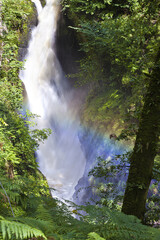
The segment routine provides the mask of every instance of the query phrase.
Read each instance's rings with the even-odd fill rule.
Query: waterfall
[[[28,99],[28,105],[31,112],[40,116],[37,120],[37,129],[48,128],[52,129],[52,133],[44,143],[41,143],[37,153],[38,157],[39,167],[41,171],[47,179],[50,187],[54,188],[57,190],[52,192],[53,197],[71,200],[75,190],[75,187],[83,174],[85,166],[85,159],[78,137],[79,120],[78,119],[77,112],[73,107],[73,99],[72,90],[68,87],[60,65],[56,56],[55,47],[55,37],[58,17],[59,15],[59,0],[48,0],[43,10],[39,0],[32,0],[35,4],[37,8],[39,23],[32,31],[32,36],[30,41],[25,63],[24,66],[24,70],[21,71],[20,76],[25,86]]]

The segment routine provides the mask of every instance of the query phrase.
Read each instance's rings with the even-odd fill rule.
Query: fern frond
[[[51,223],[52,225],[53,223],[53,219],[48,209],[47,209],[42,205],[44,204],[39,204],[39,205],[36,211],[36,215],[38,216],[38,219],[44,220]]]
[[[86,211],[87,215],[83,217],[84,221],[90,224],[96,233],[100,234],[104,239],[109,240],[128,240],[132,239],[139,240],[156,240],[160,239],[160,230],[145,226],[140,223],[140,220],[133,216],[128,216],[120,212],[115,211],[111,210],[106,207],[101,207],[88,205],[90,206],[83,207],[85,206],[82,206],[84,211],[86,208]],[[90,238],[93,239],[95,238]]]
[[[43,232],[41,230],[37,229],[25,224],[14,221],[11,221],[7,220],[1,216],[0,217],[0,231],[1,229],[3,239],[12,239],[13,236],[15,236],[15,239],[19,240],[22,239],[26,239],[34,237],[44,237],[42,238],[47,239]]]
[[[17,220],[20,220],[20,222],[33,228],[39,229],[40,230],[47,235],[54,232],[55,229],[53,221],[52,223],[48,221],[36,218],[24,217],[26,218],[21,217]]]

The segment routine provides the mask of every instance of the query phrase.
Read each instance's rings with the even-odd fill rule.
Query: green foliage
[[[19,71],[22,67],[23,63],[17,60],[18,58],[19,39],[21,35],[20,33],[25,32],[29,19],[33,14],[33,4],[28,0],[19,0],[15,1],[11,0],[3,0],[2,9],[2,20],[6,30],[3,31],[2,42],[3,40],[2,62],[0,74],[0,85],[1,89],[0,96],[0,147],[0,158],[1,156],[0,167],[7,173],[9,178],[13,178],[16,174],[31,175],[36,175],[37,169],[37,164],[35,160],[34,153],[39,146],[38,142],[45,140],[50,133],[50,130],[29,130],[29,126],[32,123],[27,119],[33,117],[28,115],[24,116],[19,112],[22,108],[23,101],[22,88],[22,83],[19,77]]]
[[[15,0],[17,1],[9,0],[2,0],[2,20],[5,27],[5,31],[3,33],[2,39],[3,43],[2,62],[0,75],[1,79],[0,83],[1,87],[1,91],[0,96],[1,101],[5,106],[5,107],[9,108],[13,110],[21,108],[22,104],[22,84],[18,76],[20,68],[22,68],[22,63],[16,59],[18,59],[18,49],[20,34],[22,31],[25,32],[27,27],[28,19],[33,13],[31,2],[28,0]]]
[[[34,153],[38,146],[38,141],[41,141],[47,138],[47,137],[50,132],[49,130],[32,130],[31,132],[25,122],[27,116],[22,116],[16,112],[7,111],[7,107],[4,111],[2,105],[0,116],[2,120],[0,126],[0,137],[1,149],[0,153],[1,159],[0,165],[3,169],[8,168],[12,165],[13,170],[13,174],[24,174],[28,172],[35,175],[35,169],[37,168],[37,164],[35,160]],[[26,122],[29,123],[29,121]]]
[[[128,152],[121,155],[117,155],[111,158],[105,159],[98,157],[97,160],[97,165],[89,172],[89,176],[93,177],[94,181],[93,180],[90,187],[93,188],[99,198],[96,203],[101,205],[106,206],[111,209],[121,210],[126,183],[127,178],[130,165],[130,157],[133,152]],[[159,156],[157,156],[154,163],[152,179],[147,199],[145,217],[145,223],[153,225],[159,220],[160,216],[160,205],[159,182],[160,174],[159,167],[160,169],[159,162]]]
[[[109,207],[110,209],[114,209],[121,210],[122,203],[126,182],[126,180],[128,173],[130,163],[129,162],[129,157],[131,153],[132,152],[128,152],[126,153],[121,155],[117,155],[110,158],[104,159],[100,157],[97,158],[97,163],[95,167],[89,172],[89,176],[93,177],[95,181],[94,185],[92,184],[91,185],[92,188],[94,186],[95,190],[97,196],[98,195],[99,196],[99,200],[95,203],[105,206]]]
[[[85,124],[94,124],[94,125],[100,132],[108,134],[109,133],[116,133],[116,135],[120,134],[123,128],[125,127],[123,118],[124,116],[125,108],[126,104],[124,103],[125,99],[125,97],[122,91],[111,88],[108,87],[108,89],[106,93],[106,88],[102,90],[102,89],[98,87],[98,88],[90,93],[83,110],[83,120]]]
[[[14,239],[28,239],[34,237],[38,237],[40,236],[44,238],[42,239],[47,239],[43,233],[43,232],[37,229],[31,227],[25,224],[23,224],[19,222],[6,220],[4,217],[0,216],[0,234],[2,238],[0,238],[5,240]]]
[[[63,0],[62,3],[64,10],[70,10],[70,12],[74,15],[76,13],[80,14],[84,19],[89,18],[92,16],[96,17],[97,19],[101,19],[107,13],[105,12],[110,12],[113,14],[118,15],[129,11],[129,2],[131,1],[123,0],[122,1],[116,0],[96,0],[92,1],[88,0],[87,1],[81,0]]]
[[[33,13],[33,7],[32,9],[31,1],[27,0],[15,0],[17,1],[9,0],[3,0],[2,3],[2,18],[4,22],[7,26],[7,29],[10,31],[16,30],[22,31],[24,27],[24,24],[28,21],[28,17]]]
[[[118,239],[119,240],[123,239],[128,240],[132,238],[135,239],[139,240],[146,239],[158,239],[160,235],[160,234],[159,230],[153,229],[140,224],[140,220],[133,216],[127,216],[122,213],[118,212],[112,210],[112,211],[105,207],[101,208],[97,206],[93,206],[89,205],[90,206],[82,207],[82,208],[85,212],[86,210],[87,215],[83,216],[84,222],[89,223],[89,225],[93,227],[94,231],[94,233],[89,234],[90,238],[93,239],[110,239],[114,240]],[[87,224],[86,227],[87,229]]]
[[[20,234],[26,234],[26,232],[41,236],[47,239],[52,238],[56,240],[63,239],[68,239],[72,240],[76,239],[97,240],[103,239],[114,240],[119,239],[129,240],[132,238],[136,240],[158,240],[160,234],[159,230],[142,225],[139,220],[135,217],[131,216],[127,216],[122,213],[111,210],[105,207],[99,207],[94,205],[82,206],[77,206],[73,204],[71,206],[72,211],[69,210],[69,202],[66,207],[65,203],[58,202],[51,198],[42,197],[37,199],[36,204],[30,204],[25,216],[21,216],[13,218],[6,218],[8,219],[1,218],[6,222],[3,224],[8,224],[8,229],[4,228],[3,231],[4,231],[3,236],[7,236],[8,233],[14,233],[15,239],[20,239],[20,238]],[[72,212],[78,216],[79,220],[72,216]],[[10,223],[14,222],[11,228]],[[33,199],[29,201],[33,202]],[[83,210],[83,216],[81,213]],[[23,237],[21,239],[27,239]],[[7,238],[1,238],[4,239],[9,239]]]
[[[154,59],[158,49],[159,43],[159,24],[158,1],[150,2],[148,0],[140,1],[137,0],[133,1],[94,1],[64,0],[63,5],[69,17],[73,20],[74,24],[72,28],[76,30],[80,40],[81,50],[85,52],[86,56],[80,62],[80,70],[78,74],[74,75],[77,79],[78,84],[88,84],[92,91],[91,95],[84,109],[83,114],[84,122],[88,122],[99,128],[105,129],[108,126],[107,132],[111,128],[114,131],[121,130],[125,127],[125,136],[130,135],[130,138],[134,137],[136,133],[140,114],[143,104],[143,100],[149,81],[149,77],[154,64]],[[113,106],[116,101],[112,99],[113,104],[109,105],[108,100],[114,91],[118,91],[119,99],[117,99],[117,105]],[[130,111],[133,105],[136,110]],[[80,13],[78,19],[75,13]],[[124,123],[124,124],[119,123],[119,119]],[[102,101],[98,100],[104,98]],[[120,131],[115,133],[120,133]]]

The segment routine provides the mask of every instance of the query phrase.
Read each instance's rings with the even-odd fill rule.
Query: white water
[[[52,191],[52,195],[61,199],[67,199],[72,200],[72,196],[79,179],[82,177],[85,166],[85,160],[77,134],[79,122],[78,121],[77,115],[70,106],[71,97],[72,91],[67,92],[65,80],[55,53],[54,47],[56,30],[59,11],[59,1],[53,0],[47,0],[46,6],[42,9],[39,0],[32,0],[36,5],[39,19],[39,23],[37,27],[32,30],[32,37],[29,46],[28,53],[26,57],[25,68],[20,74],[22,80],[25,86],[28,98],[28,103],[30,111],[41,116],[37,121],[38,127],[39,129],[46,128],[50,128],[54,131],[45,143],[40,145],[38,152],[38,160],[40,169],[47,179],[50,187],[56,188],[56,191]]]

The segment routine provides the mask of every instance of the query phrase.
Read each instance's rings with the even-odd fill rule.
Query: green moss
[[[122,107],[123,99],[121,94],[116,90],[108,90],[108,91],[100,93],[93,95],[92,93],[88,99],[84,107],[82,115],[82,120],[85,124],[90,125],[90,124],[95,128],[103,132],[104,133],[113,133],[113,132],[118,135],[124,127],[124,120],[123,122],[124,114],[124,110]]]

